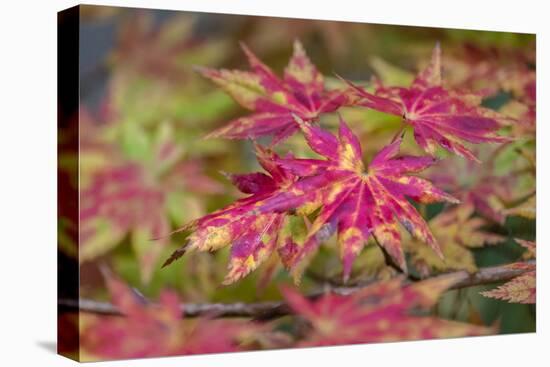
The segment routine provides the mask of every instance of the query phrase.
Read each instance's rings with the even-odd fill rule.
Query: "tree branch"
[[[292,309],[283,301],[268,301],[255,303],[205,303],[201,304],[191,303],[181,304],[182,316],[189,317],[207,316],[212,317],[251,317],[255,319],[270,319],[290,314]],[[509,265],[481,268],[478,272],[471,274],[465,271],[459,271],[437,275],[431,278],[451,277],[456,279],[450,290],[484,284],[488,284],[507,281],[524,273],[529,270]],[[58,304],[62,311],[77,311],[108,315],[122,315],[120,311],[111,303],[85,299],[76,300],[66,299],[59,299]],[[369,282],[348,287],[342,286],[327,286],[324,292],[320,292],[310,295],[309,298],[316,299],[327,291],[339,294],[347,295],[355,292],[373,283]],[[535,264],[534,260],[515,264]]]

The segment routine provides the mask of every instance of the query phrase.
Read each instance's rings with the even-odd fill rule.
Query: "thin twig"
[[[254,303],[205,303],[201,304],[185,303],[181,305],[182,316],[189,317],[207,316],[212,317],[251,317],[257,319],[271,319],[290,314],[292,309],[283,301],[267,301]],[[441,274],[431,278],[452,277],[455,281],[451,289],[463,288],[472,286],[506,281],[525,273],[527,270],[512,264],[482,268],[471,274],[465,271],[460,271]],[[121,315],[120,311],[111,303],[86,299],[74,300],[61,298],[58,302],[61,311],[77,311],[108,315]],[[328,286],[328,291],[338,294],[347,295],[355,292],[373,283],[369,282],[348,287]],[[311,294],[309,298],[314,299],[320,297],[324,292]],[[535,264],[533,259],[522,264]],[[408,283],[415,282],[408,279]]]

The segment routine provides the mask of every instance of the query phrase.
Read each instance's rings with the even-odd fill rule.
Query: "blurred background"
[[[366,85],[374,75],[390,85],[407,85],[419,68],[426,65],[436,42],[442,44],[444,79],[449,86],[483,93],[486,106],[521,119],[521,124],[505,128],[502,133],[518,139],[510,145],[475,148],[484,165],[469,164],[454,156],[425,174],[472,206],[484,232],[500,237],[491,246],[470,242],[460,228],[448,229],[446,223],[435,223],[434,234],[472,257],[473,263],[458,263],[457,269],[503,264],[521,259],[523,249],[512,238],[535,240],[535,218],[512,210],[528,198],[534,197],[535,183],[534,149],[535,145],[534,99],[535,35],[260,17],[90,6],[81,6],[80,51],[80,88],[79,137],[73,129],[59,133],[61,175],[80,196],[79,218],[68,216],[70,203],[61,204],[59,234],[62,262],[77,262],[80,270],[80,297],[101,300],[109,299],[98,265],[105,264],[148,298],[156,298],[162,289],[173,288],[185,302],[246,302],[281,299],[278,286],[293,281],[274,258],[243,280],[229,286],[220,286],[227,269],[228,248],[212,253],[189,253],[167,268],[160,267],[169,254],[184,243],[185,234],[166,235],[191,220],[217,209],[242,196],[219,171],[241,173],[259,170],[250,142],[201,138],[231,119],[248,113],[225,93],[193,70],[194,65],[247,70],[246,59],[238,44],[242,41],[280,76],[291,54],[293,41],[299,38],[313,63],[325,74],[328,88],[339,86],[336,74]],[[494,285],[447,292],[436,311],[449,318],[484,324],[499,322],[501,333],[535,331],[535,305],[520,305],[484,298],[478,293]],[[358,108],[341,110],[343,115],[363,143],[365,161],[389,141],[401,123],[398,118]],[[304,293],[319,289],[328,281],[340,281],[341,267],[334,239],[329,239],[314,259],[300,286]],[[378,249],[370,244],[356,261],[352,281],[391,276]],[[283,153],[291,149],[299,156],[313,155],[298,134],[277,148]],[[434,204],[420,209],[428,219],[436,219],[445,208]],[[409,132],[402,150],[420,154]],[[320,123],[331,130],[337,124],[336,116],[326,115]],[[80,158],[79,187],[70,170]],[[415,249],[410,245],[409,261],[414,263]],[[79,139],[79,158],[76,154],[75,139]],[[76,229],[80,219],[80,234]]]

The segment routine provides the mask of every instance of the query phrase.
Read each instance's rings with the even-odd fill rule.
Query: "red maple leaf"
[[[494,333],[493,328],[474,325],[442,319],[432,316],[415,315],[415,311],[427,310],[436,303],[441,293],[455,281],[451,278],[431,279],[404,287],[400,278],[373,284],[348,296],[328,293],[313,302],[291,288],[283,288],[283,293],[291,308],[310,323],[311,328],[299,345],[304,346],[321,346],[423,339],[456,337],[463,336],[485,335]]]
[[[256,144],[256,155],[260,164],[269,174],[260,173],[242,174],[233,174],[227,175],[240,191],[250,195],[222,209],[191,222],[178,231],[189,230],[193,231],[182,248],[174,252],[164,265],[168,265],[189,250],[212,251],[231,245],[229,272],[224,280],[224,284],[229,284],[244,277],[268,259],[276,249],[283,263],[288,267],[292,265],[292,260],[297,250],[297,245],[288,229],[290,217],[287,213],[270,213],[258,214],[256,208],[265,200],[278,192],[283,191],[297,179],[289,170],[285,169],[277,162],[279,158],[275,153]]]
[[[291,116],[294,114],[307,121],[315,120],[320,114],[334,111],[347,102],[345,94],[340,91],[325,91],[323,76],[311,62],[307,56],[300,42],[295,40],[294,47],[294,52],[285,70],[283,81],[266,65],[262,62],[242,43],[242,47],[247,57],[252,71],[248,71],[200,68],[201,73],[221,87],[237,101],[242,106],[255,112],[251,115],[239,118],[230,122],[221,128],[208,135],[212,137],[221,137],[238,139],[255,138],[267,135],[274,135],[274,143],[283,140],[299,129]]]
[[[433,52],[430,64],[417,75],[409,88],[379,86],[374,94],[368,92],[362,88],[354,85],[349,82],[358,98],[356,104],[394,115],[402,117],[404,122],[413,127],[415,140],[427,153],[434,155],[437,144],[451,152],[475,161],[479,161],[471,151],[464,146],[462,142],[467,142],[477,144],[485,142],[504,142],[510,139],[495,134],[504,122],[505,118],[494,111],[481,107],[481,96],[448,89],[442,86],[441,75],[441,52],[438,44]]]
[[[405,175],[407,173],[419,172],[433,164],[436,160],[431,157],[405,156],[397,156],[402,138],[397,139],[378,153],[367,168],[363,165],[361,147],[357,138],[343,121],[340,122],[339,137],[297,118],[309,146],[327,160],[286,158],[279,160],[280,164],[300,177],[285,190],[265,200],[258,209],[261,212],[281,212],[305,207],[314,208],[322,207],[309,231],[309,239],[337,231],[344,268],[344,279],[349,276],[353,260],[361,250],[370,235],[374,235],[381,246],[402,269],[406,271],[406,264],[401,243],[398,221],[415,237],[428,244],[436,253],[441,254],[440,250],[426,223],[406,198],[425,203],[440,201],[456,202],[456,199],[435,187],[430,182],[418,177]],[[302,248],[298,262],[309,256],[316,247],[312,246]]]

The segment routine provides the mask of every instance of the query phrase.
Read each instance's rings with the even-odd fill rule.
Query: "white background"
[[[68,366],[76,363],[55,355],[56,320],[56,18],[57,11],[77,4],[72,1],[34,1],[3,1],[0,25],[0,87],[2,91],[0,102],[0,249],[0,366]],[[544,9],[545,1],[482,1],[478,0],[430,1],[411,0],[405,1],[301,1],[279,0],[265,1],[166,0],[130,1],[98,1],[97,4],[310,18],[492,30],[500,30],[537,33],[538,155],[538,245],[538,271],[537,334],[458,339],[450,341],[433,341],[232,354],[98,363],[102,366],[213,366],[304,366],[389,366],[398,365],[449,366],[486,365],[511,366],[544,365],[549,346],[548,267],[548,239],[549,217],[544,215],[550,184],[546,162],[550,145],[544,140],[549,138],[548,88],[549,44],[548,10]]]

